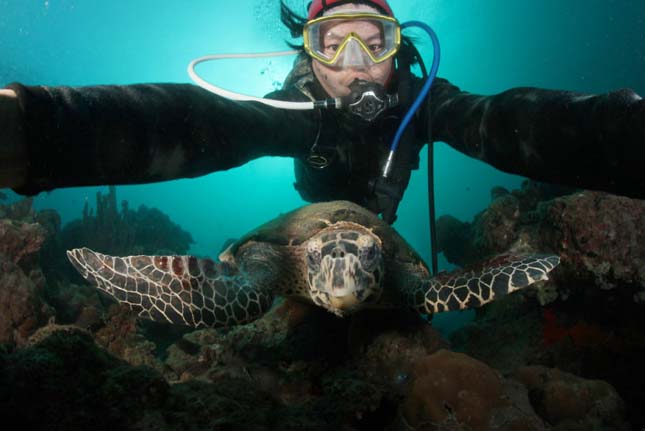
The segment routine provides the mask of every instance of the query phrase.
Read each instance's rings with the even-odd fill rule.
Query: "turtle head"
[[[369,230],[359,225],[341,227],[333,226],[320,232],[306,243],[306,265],[308,285],[312,300],[317,304],[340,316],[350,313],[378,301],[382,293],[383,261],[381,240]]]

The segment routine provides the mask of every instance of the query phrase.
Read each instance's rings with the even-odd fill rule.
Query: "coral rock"
[[[39,251],[46,237],[46,231],[43,227],[36,223],[23,223],[4,219],[0,221],[0,254],[8,257],[16,264],[25,258]]]
[[[460,353],[442,350],[428,356],[418,362],[413,373],[413,382],[403,408],[403,414],[407,424],[414,428],[429,423],[438,424],[449,421],[456,422],[474,430],[488,430],[493,408],[502,406],[505,402],[502,396],[502,379],[499,374],[483,363]]]
[[[588,280],[601,289],[610,289],[622,284],[636,286],[645,291],[645,244],[642,240],[645,233],[645,202],[603,193],[586,192],[555,200],[546,207],[543,225],[549,227],[548,232],[543,232],[548,246],[563,258],[563,266],[567,277],[579,280]]]
[[[40,298],[37,286],[24,273],[16,264],[0,255],[0,343],[23,344],[32,333],[49,319],[50,311]]]
[[[512,376],[527,386],[533,406],[540,415],[551,424],[569,430],[609,429],[614,430],[626,430],[630,427],[623,421],[624,413],[623,402],[613,387],[608,383],[598,380],[587,380],[559,370],[540,366],[528,366],[517,369]]]

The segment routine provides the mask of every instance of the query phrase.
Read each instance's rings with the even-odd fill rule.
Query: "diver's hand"
[[[27,160],[26,151],[18,102],[15,91],[8,89],[0,89],[0,188],[11,187],[19,187],[24,181],[27,168]]]

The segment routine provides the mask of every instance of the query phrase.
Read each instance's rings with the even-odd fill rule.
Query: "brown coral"
[[[46,232],[44,228],[37,223],[25,223],[4,219],[0,221],[0,254],[8,257],[15,263],[21,262],[26,257],[34,254],[39,251],[46,237]]]
[[[589,280],[603,290],[626,284],[632,284],[645,290],[645,245],[641,239],[645,233],[645,202],[602,193],[586,192],[553,201],[546,209],[544,224],[549,230],[545,234],[549,247],[558,253],[566,263],[564,267],[569,276],[579,280]]]
[[[3,219],[0,223],[0,343],[15,343],[20,345],[25,342],[27,337],[40,325],[47,321],[50,315],[50,311],[41,298],[42,290],[44,283],[41,272],[37,269],[33,269],[35,260],[38,252],[45,239],[45,229],[34,223]],[[30,208],[30,200],[19,208]]]
[[[50,311],[41,299],[37,287],[16,264],[0,254],[0,343],[10,343],[23,344],[27,339],[38,327],[46,322],[50,316]]]
[[[403,408],[403,416],[410,427],[417,428],[427,423],[438,424],[449,420],[464,425],[473,430],[488,430],[493,408],[502,406],[504,402],[502,395],[502,380],[498,373],[481,362],[462,354],[443,349],[422,359],[417,363],[413,372],[413,382]]]
[[[533,406],[540,415],[551,424],[557,426],[564,426],[573,430],[602,429],[621,430],[630,428],[623,420],[624,412],[623,402],[614,389],[609,383],[598,380],[587,380],[556,369],[539,366],[527,366],[520,368],[514,372],[513,377],[524,384],[528,389]]]

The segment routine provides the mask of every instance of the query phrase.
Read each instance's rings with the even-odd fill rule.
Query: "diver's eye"
[[[383,46],[382,44],[372,44],[367,47],[373,52],[376,53],[382,52]]]
[[[325,46],[325,53],[331,54],[336,53],[340,45],[338,44],[330,44]]]

